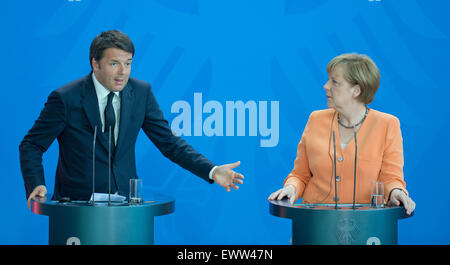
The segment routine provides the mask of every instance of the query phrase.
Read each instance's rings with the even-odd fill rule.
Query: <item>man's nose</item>
[[[120,64],[118,68],[118,74],[123,74],[124,73],[125,67],[123,64]]]

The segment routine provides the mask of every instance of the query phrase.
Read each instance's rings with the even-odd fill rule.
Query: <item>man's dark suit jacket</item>
[[[97,125],[97,134],[95,176],[95,192],[108,193],[108,135],[103,133],[97,97],[91,73],[52,92],[34,125],[23,139],[19,147],[21,169],[25,184],[27,198],[36,186],[45,184],[42,157],[56,137],[59,144],[59,158],[56,172],[55,187],[53,199],[68,197],[73,200],[88,200],[92,192],[92,152],[94,129]],[[112,158],[112,173],[111,188],[113,193],[117,191],[120,195],[128,196],[130,178],[137,178],[135,158],[135,145],[138,134],[141,128],[161,152],[165,156],[185,169],[211,183],[209,172],[215,165],[197,152],[180,137],[174,136],[157,103],[149,83],[132,78],[131,77],[121,93],[121,100],[119,134],[114,154]]]

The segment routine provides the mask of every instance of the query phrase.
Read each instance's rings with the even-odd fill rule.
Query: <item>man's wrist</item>
[[[210,170],[209,175],[209,179],[211,180],[215,180],[213,178],[213,174],[214,170],[219,166],[215,166]]]

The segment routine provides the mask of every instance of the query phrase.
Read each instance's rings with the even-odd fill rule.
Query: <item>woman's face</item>
[[[341,110],[352,103],[355,99],[355,89],[358,85],[354,86],[344,79],[343,68],[340,66],[336,66],[334,71],[330,72],[328,75],[329,77],[327,83],[322,87],[326,90],[327,104],[328,108],[333,108],[337,110]]]

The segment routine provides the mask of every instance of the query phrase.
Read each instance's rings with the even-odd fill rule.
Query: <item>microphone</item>
[[[355,203],[356,187],[356,179],[357,163],[357,135],[355,130],[354,132],[355,148],[355,157],[354,174],[354,181],[353,198],[353,209],[355,209]]]
[[[109,126],[109,138],[108,155],[108,164],[109,168],[108,173],[108,206],[111,206],[111,134],[112,128],[113,127]]]
[[[334,167],[334,173],[335,179],[334,177],[335,189],[335,195],[334,199],[335,203],[335,209],[338,209],[338,199],[339,201],[337,194],[337,181],[336,164],[336,147],[335,136],[335,132],[333,129],[333,136],[334,154],[334,161],[333,159]]]
[[[93,167],[92,179],[93,183],[92,181],[92,204],[94,207],[95,203],[95,158],[96,160],[95,154],[96,142],[97,128],[97,124],[94,128],[93,146],[93,151],[92,169]]]

